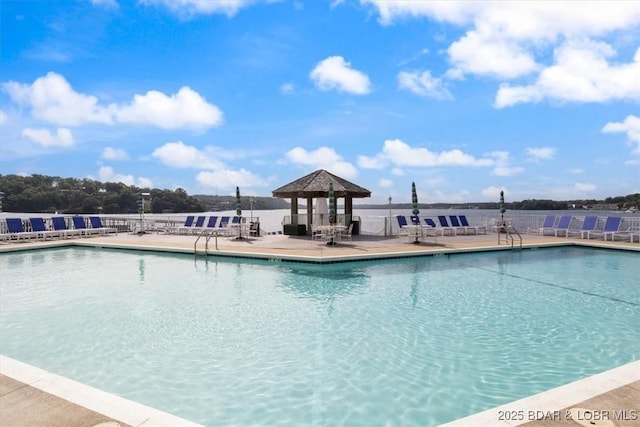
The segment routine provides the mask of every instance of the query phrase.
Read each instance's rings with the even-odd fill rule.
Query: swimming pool
[[[640,359],[640,293],[636,282],[640,272],[637,253],[569,247],[323,265],[266,261],[194,260],[193,256],[84,248],[65,248],[4,254],[0,258],[0,352],[5,355],[205,425],[436,425]]]

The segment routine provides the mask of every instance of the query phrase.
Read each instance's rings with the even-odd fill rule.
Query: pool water
[[[640,359],[640,267],[638,253],[569,247],[321,265],[281,262],[199,259],[187,255],[79,248],[65,248],[2,254],[0,258],[0,352],[4,355],[205,425],[430,426],[450,421]]]

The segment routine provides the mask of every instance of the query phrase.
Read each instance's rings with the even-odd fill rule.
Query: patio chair
[[[77,216],[77,215],[72,217],[72,219],[73,225],[75,230],[79,230],[80,232],[80,236],[84,236],[87,237],[91,234],[98,234],[101,232],[98,230],[93,230],[87,227],[85,220],[82,216]]]
[[[40,237],[44,240],[48,239],[46,238],[60,237],[63,235],[63,231],[53,230],[48,230],[45,223],[43,218],[39,217],[28,218],[31,225],[31,231],[37,233],[36,238]]]
[[[210,216],[207,221],[207,223],[205,229],[208,231],[215,231],[218,220],[218,216]]]
[[[460,224],[468,230],[472,229],[474,230],[474,234],[479,234],[481,233],[487,235],[486,226],[475,226],[470,225],[466,217],[466,215],[459,215]]]
[[[606,218],[604,226],[602,230],[591,230],[587,231],[587,239],[591,239],[593,237],[601,237],[605,240],[607,240],[607,235],[612,235],[611,240],[613,240],[613,234],[619,231],[620,226],[622,218],[617,216],[610,216]]]
[[[8,235],[8,240],[13,240],[14,238],[18,241],[23,240],[29,240],[37,238],[37,232],[30,232],[25,230],[22,219],[20,218],[6,218],[6,223],[9,236]]]
[[[441,230],[431,218],[424,218],[424,222],[425,224],[423,227],[423,231],[425,235],[425,236],[429,237],[430,236],[437,236],[440,231],[441,233]]]
[[[101,218],[98,216],[90,216],[89,218],[91,226],[92,229],[98,231],[100,235],[104,235],[107,233],[116,233],[117,235],[117,228],[113,227],[105,227],[102,222]]]
[[[176,234],[189,234],[190,230],[193,225],[195,219],[195,215],[188,215],[185,219],[185,221],[183,225],[172,228],[170,231]]]
[[[457,216],[453,215],[450,215],[449,218],[451,226],[454,230],[456,235],[462,234],[466,235],[468,231],[472,230],[471,229],[471,228],[464,227],[460,222]]]
[[[556,215],[547,215],[544,220],[543,223],[542,227],[539,228],[539,234],[540,236],[544,236],[546,231],[554,232],[555,230],[555,225],[557,217]]]
[[[82,230],[78,230],[70,229],[69,228],[66,221],[64,217],[52,217],[51,219],[53,226],[54,230],[59,231],[62,237],[66,238],[70,236],[79,236],[83,233]]]
[[[561,215],[557,225],[553,228],[555,238],[556,237],[561,237],[558,235],[562,234],[566,237],[568,237],[567,233],[572,220],[572,216],[568,215],[563,215],[562,217]]]
[[[341,234],[340,238],[343,239],[351,241],[352,240],[352,236],[354,224],[354,222],[352,221],[344,232],[342,233]]]
[[[188,230],[190,234],[198,234],[205,229],[205,224],[206,216],[198,216],[195,220],[195,221],[191,228]]]
[[[589,231],[594,231],[596,227],[597,223],[597,216],[594,215],[590,216],[585,216],[581,229],[567,229],[566,236],[569,237],[573,235],[578,236],[583,239],[587,236]]]
[[[398,221],[399,230],[398,235],[408,235],[409,233],[408,229],[406,227],[408,224],[406,217],[403,215],[396,215],[397,223]]]
[[[447,234],[452,235],[456,234],[456,232],[454,228],[450,226],[447,220],[446,216],[442,215],[438,216],[437,216],[442,233],[443,236]]]

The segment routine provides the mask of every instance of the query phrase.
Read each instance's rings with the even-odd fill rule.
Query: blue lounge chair
[[[461,225],[457,216],[454,215],[450,215],[449,218],[452,229],[453,228],[456,235],[462,234],[466,235],[469,230],[465,227]]]
[[[215,229],[217,224],[218,217],[216,216],[210,216],[208,220],[207,225],[206,227],[210,229]]]
[[[78,235],[82,235],[82,230],[77,230],[69,229],[66,221],[64,217],[52,217],[51,219],[53,226],[54,230],[59,231],[64,239],[70,236]]]
[[[546,231],[554,232],[555,230],[555,225],[557,217],[556,215],[547,215],[544,220],[542,227],[539,228],[539,235],[544,236]]]
[[[36,238],[41,238],[44,240],[48,238],[59,237],[63,236],[63,232],[56,230],[48,230],[45,223],[43,218],[39,217],[28,218],[31,225],[31,231],[37,233]]]
[[[20,218],[6,218],[6,223],[9,236],[8,235],[8,240],[12,240],[14,239],[18,241],[23,240],[29,240],[37,238],[37,232],[29,232],[25,230],[22,219]]]
[[[189,230],[191,234],[198,234],[204,230],[206,216],[198,216],[190,230]]]
[[[89,219],[91,224],[91,228],[98,231],[100,235],[104,235],[107,233],[116,233],[117,235],[117,229],[114,227],[105,227],[102,222],[101,218],[98,216],[90,216]]]
[[[411,214],[410,219],[413,225],[420,225],[420,218],[416,215],[412,215]]]
[[[170,231],[170,232],[180,234],[188,234],[193,224],[195,219],[195,215],[188,215],[185,220],[184,224],[181,226],[173,227]]]
[[[426,236],[437,236],[440,231],[441,231],[434,221],[430,218],[424,218],[424,222],[423,231]]]
[[[468,230],[474,229],[474,234],[480,234],[481,232],[486,235],[486,226],[474,226],[470,225],[465,215],[459,215],[460,224]]]
[[[84,218],[76,215],[72,217],[72,219],[73,225],[75,230],[79,230],[80,232],[80,236],[84,236],[87,237],[91,234],[99,233],[99,231],[91,231],[87,226]]]
[[[587,216],[585,217],[581,228],[573,230],[569,228],[566,233],[567,237],[574,235],[579,236],[583,239],[587,236],[589,231],[594,231],[596,227],[597,223],[597,216],[593,215],[594,216]]]
[[[401,235],[408,235],[408,228],[406,227],[408,224],[406,217],[403,215],[397,215],[396,217],[398,224],[399,229],[398,234]]]
[[[442,231],[442,235],[448,234],[450,235],[454,235],[455,233],[455,229],[449,225],[446,216],[442,215],[438,216],[437,216],[439,223],[439,225]]]
[[[602,230],[591,230],[587,231],[587,238],[589,239],[598,237],[602,237],[604,240],[608,240],[607,236],[611,235],[611,240],[613,240],[613,234],[619,231],[620,226],[622,218],[617,216],[609,216],[606,220],[604,226]]]
[[[219,227],[222,228],[227,228],[230,220],[230,217],[228,216],[224,216],[220,218],[220,223]]]
[[[555,238],[556,237],[560,237],[561,234],[568,238],[568,231],[572,220],[572,216],[568,215],[563,215],[562,217],[561,215],[557,225],[553,228]]]

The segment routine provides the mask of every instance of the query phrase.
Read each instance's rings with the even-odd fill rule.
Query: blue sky
[[[190,194],[233,194],[237,185],[244,195],[270,196],[272,190],[321,167],[371,190],[372,197],[361,202],[410,202],[411,182],[415,180],[421,203],[495,201],[503,189],[507,200],[542,199],[597,199],[640,192],[640,2],[481,2],[385,1],[105,0],[1,1],[0,106],[0,174],[36,174],[93,179],[166,189],[183,188]]]

